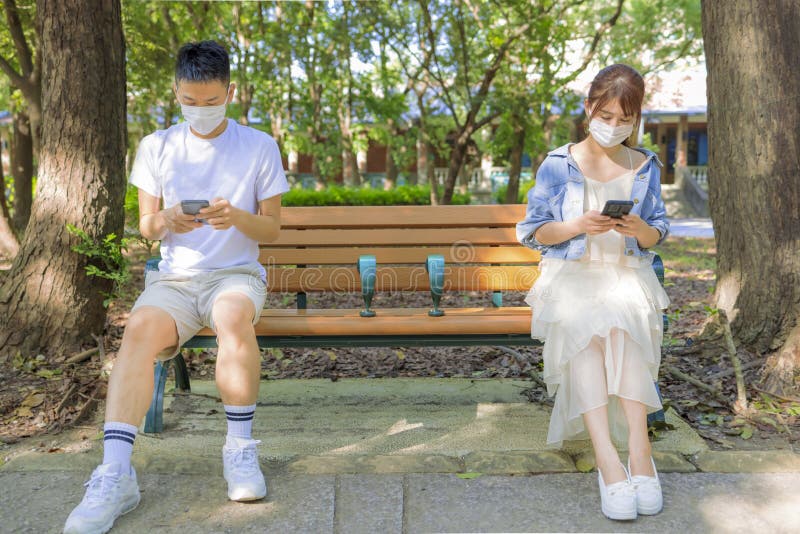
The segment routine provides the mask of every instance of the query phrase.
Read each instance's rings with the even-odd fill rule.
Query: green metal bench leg
[[[370,308],[372,300],[374,296],[376,276],[376,257],[373,255],[360,255],[357,266],[360,278],[362,293],[365,305],[364,309],[360,313],[360,317],[373,317],[377,314]]]
[[[429,275],[431,296],[433,300],[433,308],[428,312],[429,316],[436,317],[443,316],[445,312],[438,307],[443,293],[445,262],[443,255],[436,254],[434,255],[429,255],[426,262],[426,269]]]
[[[663,409],[659,410],[659,411],[651,413],[647,415],[647,423],[648,427],[652,426],[656,422],[665,422],[665,414]],[[663,401],[657,381],[655,384],[656,390],[659,397],[659,400],[663,402]]]
[[[153,397],[152,402],[146,416],[144,430],[145,433],[160,433],[163,429],[163,399],[166,380],[169,368],[170,361],[162,362],[158,361],[154,371],[155,375]]]
[[[175,373],[176,389],[184,392],[188,392],[191,390],[190,385],[190,381],[187,367],[183,356],[179,353],[172,359],[175,369]]]
[[[503,297],[503,292],[501,291],[494,291],[492,295],[492,303],[493,307],[502,307]]]
[[[654,257],[652,265],[658,279],[662,286],[664,285],[665,275],[665,270],[663,261],[657,253]],[[647,415],[647,423],[649,427],[655,422],[665,422],[665,414],[663,409]],[[669,321],[667,315],[663,314],[662,318],[663,322],[663,332],[667,331]],[[655,385],[659,398],[663,403],[663,399],[656,380]]]

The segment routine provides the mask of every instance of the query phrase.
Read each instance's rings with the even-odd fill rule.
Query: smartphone
[[[608,200],[605,205],[601,214],[602,215],[609,216],[613,218],[620,219],[625,215],[629,214],[634,204],[633,201],[625,200]]]
[[[181,203],[181,208],[184,214],[197,215],[200,209],[205,208],[210,206],[209,201],[205,200],[182,200]],[[201,222],[204,224],[208,224],[205,219],[201,219],[195,218],[195,222]]]

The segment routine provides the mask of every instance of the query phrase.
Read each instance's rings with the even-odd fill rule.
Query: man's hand
[[[173,206],[160,212],[164,220],[167,231],[178,234],[186,233],[198,228],[202,227],[202,223],[196,221],[195,215],[188,214],[184,214],[179,203]]]
[[[582,233],[589,235],[597,235],[605,233],[612,229],[615,229],[618,220],[616,220],[608,216],[602,215],[598,210],[592,210],[585,213],[576,220]]]
[[[225,230],[237,224],[243,211],[231,205],[229,201],[219,197],[215,197],[208,208],[204,208],[199,211],[198,215],[205,219],[215,230]]]

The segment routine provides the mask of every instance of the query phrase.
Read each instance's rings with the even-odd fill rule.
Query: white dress
[[[548,445],[560,447],[563,440],[587,439],[582,417],[582,413],[607,404],[611,434],[617,441],[626,442],[627,424],[617,399],[621,397],[638,401],[646,405],[648,412],[657,411],[661,405],[654,383],[657,378],[663,332],[662,311],[670,303],[652,268],[651,259],[624,255],[624,236],[612,230],[596,236],[587,236],[586,252],[580,260],[542,259],[540,266],[540,275],[525,300],[532,308],[532,337],[543,340],[544,379],[550,396],[556,395],[547,438]],[[601,210],[607,200],[629,199],[635,174],[631,171],[609,182],[585,179],[584,211]]]

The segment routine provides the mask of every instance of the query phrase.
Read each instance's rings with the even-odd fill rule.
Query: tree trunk
[[[43,122],[39,161],[37,191],[27,232],[11,270],[0,285],[0,358],[6,361],[10,355],[55,354],[69,352],[104,329],[105,312],[101,290],[109,291],[110,284],[85,275],[86,258],[70,250],[76,240],[66,231],[66,224],[72,223],[97,241],[112,233],[121,235],[123,228],[123,199],[125,187],[126,110],[125,51],[119,0],[37,0],[37,29],[43,62]],[[86,98],[97,93],[103,98]]]
[[[13,132],[11,154],[11,165],[14,187],[14,214],[12,224],[17,235],[23,235],[30,216],[32,200],[32,180],[34,172],[34,149],[31,123],[27,114],[21,111],[15,111],[13,115]]]
[[[10,216],[5,191],[5,180],[4,171],[2,163],[2,140],[0,137],[0,207],[1,211],[0,216],[0,257],[12,259],[18,254],[19,245],[18,241],[10,225]]]
[[[385,164],[386,169],[384,187],[385,190],[393,190],[396,186],[398,173],[398,169],[392,153],[393,149],[390,142],[386,147]]]
[[[800,55],[800,3],[786,0],[743,0],[734,3],[707,1],[702,2],[703,29],[708,75],[709,116],[709,207],[714,220],[718,259],[716,301],[718,307],[727,311],[734,335],[739,342],[761,353],[777,349],[763,371],[766,386],[776,393],[797,395],[800,364],[800,224],[800,181],[797,174],[800,157],[800,108],[796,105],[800,87]]]
[[[513,204],[518,203],[520,177],[525,140],[525,128],[518,121],[514,128],[515,136],[515,141],[510,154],[510,161],[509,178],[504,203],[509,204]]]
[[[451,150],[447,176],[441,201],[446,205],[451,203],[457,180],[465,161],[467,152],[469,139],[472,132],[470,129],[464,129],[456,139],[454,145]]]
[[[360,178],[354,146],[352,125],[353,109],[353,86],[354,82],[351,65],[352,47],[348,32],[350,28],[348,24],[350,14],[348,2],[342,2],[341,32],[338,50],[339,55],[338,62],[340,66],[338,74],[339,97],[338,112],[341,138],[342,158],[342,173],[344,185],[349,186],[356,186],[360,184]]]

